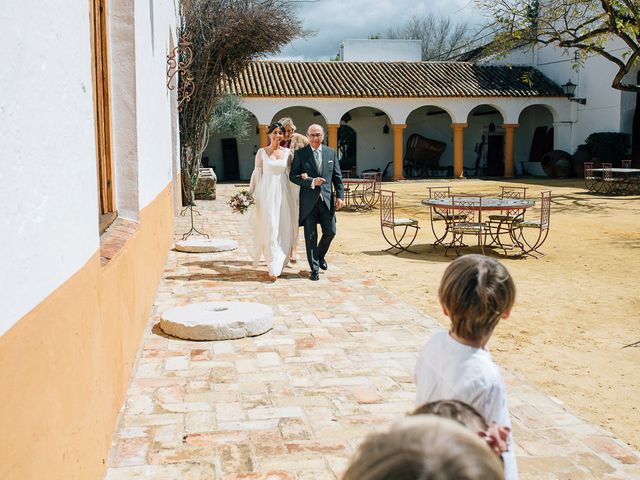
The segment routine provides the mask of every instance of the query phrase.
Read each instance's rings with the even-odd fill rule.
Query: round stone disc
[[[263,334],[273,327],[273,315],[271,307],[263,304],[248,302],[202,302],[170,309],[162,314],[160,324],[161,329],[166,333],[175,337],[192,340],[219,340],[236,339]]]
[[[175,242],[175,249],[182,252],[195,253],[201,253],[216,252],[234,250],[238,248],[238,244],[235,240],[220,238],[209,239],[197,238],[192,238],[194,239],[180,240]]]

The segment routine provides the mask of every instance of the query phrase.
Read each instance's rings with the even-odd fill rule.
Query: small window
[[[112,156],[109,67],[108,46],[107,0],[91,0],[91,31],[93,84],[97,159],[100,229],[101,234],[114,221],[117,215],[115,205],[113,165]]]

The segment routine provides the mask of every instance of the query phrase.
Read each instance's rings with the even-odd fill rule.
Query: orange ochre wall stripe
[[[99,251],[95,253],[83,267],[18,322],[0,338],[0,387],[2,406],[0,410],[0,480],[60,479],[97,480],[103,478],[113,433],[143,332],[151,313],[152,306],[173,236],[173,192],[170,184],[140,214],[140,225],[121,250],[105,267],[101,266]]]

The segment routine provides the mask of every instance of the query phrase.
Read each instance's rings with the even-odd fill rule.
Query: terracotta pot
[[[540,162],[544,171],[549,177],[562,178],[568,178],[571,174],[571,156],[568,152],[560,150],[554,150],[547,153],[542,156]]]
[[[592,156],[590,152],[587,148],[583,146],[579,146],[575,153],[572,155],[571,160],[572,173],[574,177],[580,178],[584,178],[584,163],[592,161]]]

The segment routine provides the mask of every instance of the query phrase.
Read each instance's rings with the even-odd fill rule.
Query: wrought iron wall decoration
[[[195,90],[194,78],[189,69],[193,60],[193,56],[192,43],[188,38],[180,41],[178,45],[167,57],[167,89],[172,90],[175,88],[172,82],[177,73],[178,76],[177,87],[178,96],[177,101],[178,107],[178,111],[182,112],[185,104],[190,102],[192,96]]]

